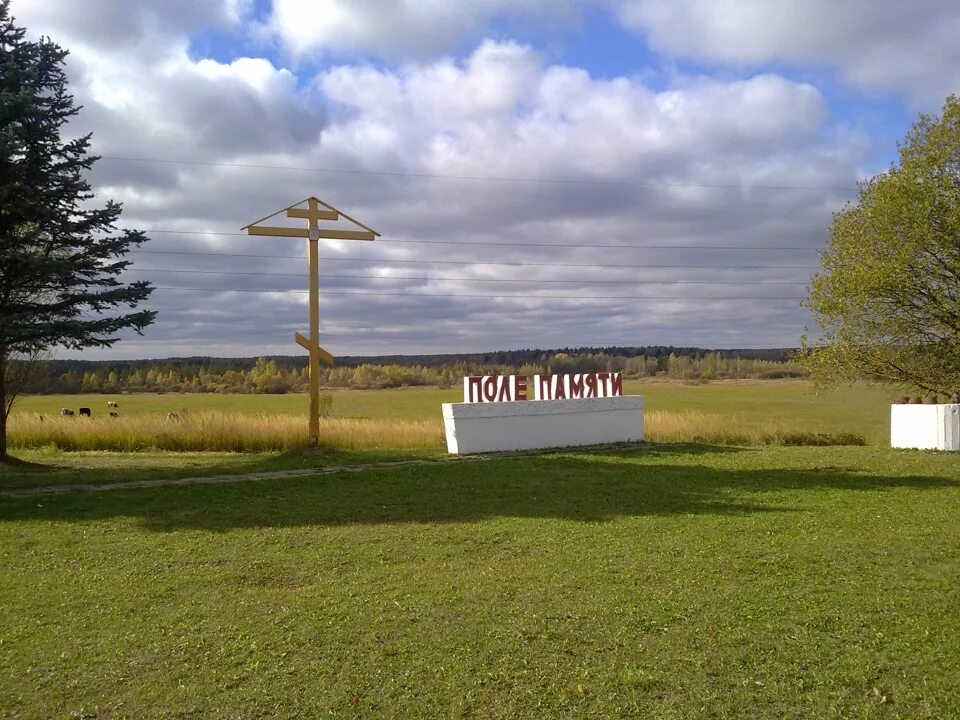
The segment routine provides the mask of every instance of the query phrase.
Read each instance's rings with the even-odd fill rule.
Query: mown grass
[[[960,465],[949,455],[874,448],[736,448],[701,445],[555,454],[210,487],[176,487],[0,501],[0,707],[8,717],[170,718],[315,717],[949,718],[960,714]]]

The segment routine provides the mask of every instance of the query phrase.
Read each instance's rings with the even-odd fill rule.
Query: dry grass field
[[[65,451],[107,450],[118,452],[135,452],[149,450],[183,451],[239,452],[285,451],[307,446],[308,440],[304,419],[294,415],[260,414],[214,411],[204,411],[193,413],[178,413],[176,419],[158,413],[117,417],[47,417],[41,420],[39,416],[21,413],[11,417],[10,446],[17,448],[37,448],[52,446]],[[322,418],[321,431],[326,446],[347,450],[373,448],[439,448],[443,441],[442,425],[439,421],[358,419],[354,418]]]
[[[122,452],[154,450],[256,452],[292,450],[306,445],[305,421],[306,395],[213,395],[165,394],[161,395],[57,395],[24,397],[10,419],[10,445],[15,449],[104,450]],[[702,384],[631,381],[624,391],[645,396],[647,440],[663,442],[702,442],[728,445],[885,444],[888,434],[890,389],[865,386],[841,388],[817,395],[806,383],[794,381],[713,382]],[[405,388],[389,390],[332,390],[331,415],[323,420],[322,436],[326,447],[339,450],[392,449],[444,449],[440,403],[459,400],[459,389]],[[59,418],[59,407],[92,407],[94,418]],[[108,400],[120,403],[120,418],[109,418],[106,413]],[[180,417],[176,423],[166,420],[171,411]]]
[[[9,441],[12,448],[29,449],[50,447],[66,452],[104,450],[118,452],[166,451],[187,452],[252,452],[285,451],[306,447],[308,443],[303,417],[286,414],[251,414],[236,412],[203,411],[179,413],[174,420],[163,414],[147,414],[118,417],[40,417],[36,414],[18,413],[11,417]],[[698,442],[727,445],[809,445],[864,444],[862,436],[853,433],[813,431],[801,421],[757,421],[713,412],[652,410],[646,414],[646,437],[652,442]],[[354,450],[384,448],[411,449],[440,449],[444,447],[442,420],[347,418],[322,418],[321,434],[325,447],[338,450]]]

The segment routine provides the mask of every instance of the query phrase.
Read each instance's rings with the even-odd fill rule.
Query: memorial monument
[[[458,454],[590,445],[642,441],[644,436],[643,396],[623,396],[622,375],[615,372],[557,375],[472,376],[464,378],[464,403],[443,403],[442,408],[448,453]],[[532,388],[533,400],[528,397]]]
[[[295,342],[309,351],[309,387],[310,403],[308,427],[311,445],[317,445],[319,438],[319,370],[321,361],[329,365],[333,365],[334,357],[319,345],[319,291],[318,242],[320,238],[329,239],[371,241],[380,236],[376,231],[316,197],[309,198],[275,212],[243,227],[249,235],[279,237],[300,237],[308,239],[309,309],[309,338],[295,332]],[[260,224],[282,213],[289,218],[306,220],[306,227],[264,226]],[[356,229],[320,228],[319,221],[336,221],[341,218],[352,224]]]

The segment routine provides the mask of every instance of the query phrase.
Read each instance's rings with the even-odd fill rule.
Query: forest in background
[[[367,389],[412,386],[457,387],[466,375],[571,373],[620,371],[629,379],[656,377],[695,380],[736,378],[773,379],[805,376],[803,370],[791,360],[794,351],[788,349],[715,351],[703,349],[655,346],[647,347],[568,348],[555,350],[521,350],[459,355],[428,355],[337,358],[336,366],[322,369],[320,380],[324,387]],[[98,393],[173,392],[202,393],[264,393],[277,394],[305,391],[308,381],[306,356],[277,356],[254,358],[214,358],[206,357],[119,361],[49,360],[27,391],[34,393]]]

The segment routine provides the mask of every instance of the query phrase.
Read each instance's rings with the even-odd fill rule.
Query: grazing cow
[[[118,418],[119,416],[120,415],[116,412],[109,412],[109,416],[112,418]]]
[[[92,417],[92,412],[90,408],[82,407],[80,408],[79,409],[79,415],[81,416]]]
[[[65,408],[61,408],[60,413],[61,416],[74,416],[75,412],[71,409]]]
[[[108,401],[107,404],[108,408],[118,408],[119,406],[117,402],[113,401]]]
[[[178,413],[169,412],[166,417],[167,421],[173,422],[177,422],[181,419]]]

